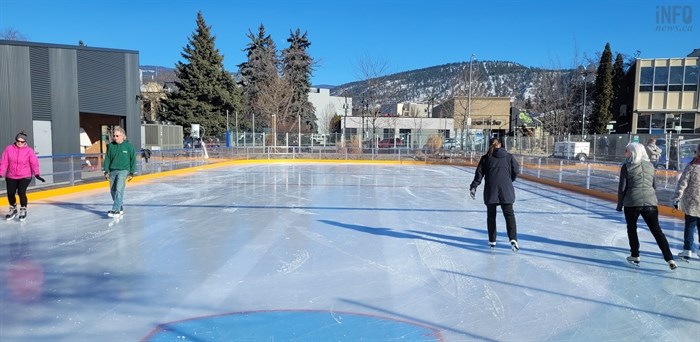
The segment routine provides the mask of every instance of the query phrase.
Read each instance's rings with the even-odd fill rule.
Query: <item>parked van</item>
[[[553,157],[569,159],[575,159],[580,161],[585,162],[590,154],[590,142],[578,142],[562,141],[560,142],[555,142],[554,151]]]

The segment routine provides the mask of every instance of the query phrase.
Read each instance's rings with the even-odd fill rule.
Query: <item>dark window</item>
[[[698,73],[699,67],[696,65],[692,66],[686,66],[685,71],[685,75],[683,85],[684,83],[684,91],[697,91],[698,77]]]
[[[683,84],[683,67],[681,66],[672,66],[670,69],[669,80],[669,84]]]
[[[638,118],[637,129],[637,133],[642,134],[644,134],[649,133],[650,121],[650,116],[648,115],[639,115]]]
[[[640,85],[649,85],[653,84],[653,77],[654,69],[651,67],[642,67],[640,73]]]
[[[659,67],[655,68],[654,83],[654,85],[662,85],[668,84],[669,70],[669,68],[664,66],[665,67]]]

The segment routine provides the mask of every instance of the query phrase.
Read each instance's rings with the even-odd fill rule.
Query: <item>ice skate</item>
[[[489,242],[488,245],[489,245],[489,249],[492,251],[495,250],[496,244],[496,242]]]
[[[10,220],[14,219],[17,214],[17,211],[16,206],[10,206],[10,209],[8,213],[5,217],[5,219],[9,221]]]
[[[511,240],[510,243],[511,243],[511,247],[512,251],[517,252],[519,251],[519,246],[517,240]]]
[[[685,250],[677,255],[682,260],[686,262],[690,262],[689,261],[692,257],[692,251],[688,250]]]
[[[21,207],[19,211],[19,221],[22,222],[26,220],[27,212],[27,211],[25,207]]]
[[[628,256],[626,259],[629,263],[635,266],[639,267],[640,263],[640,257],[638,257]]]
[[[668,260],[667,263],[668,263],[671,270],[673,270],[677,269],[678,266],[677,265],[674,261],[675,260]]]

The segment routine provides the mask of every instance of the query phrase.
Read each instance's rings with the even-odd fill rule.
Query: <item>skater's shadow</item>
[[[46,201],[45,203],[41,203],[36,205],[51,205],[66,209],[75,210],[79,210],[92,213],[99,216],[105,216],[107,210],[97,209],[95,205],[89,204],[71,202],[51,201]]]

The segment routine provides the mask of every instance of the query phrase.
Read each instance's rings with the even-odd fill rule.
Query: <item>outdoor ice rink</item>
[[[479,188],[476,202],[467,195],[474,168],[456,166],[277,162],[196,169],[180,175],[136,180],[127,186],[123,219],[106,218],[112,202],[106,184],[104,188],[30,202],[28,220],[0,221],[0,341],[558,341],[697,341],[700,334],[700,261],[680,262],[677,271],[670,271],[647,228],[640,219],[641,267],[637,268],[624,261],[629,254],[624,218],[612,203],[522,180],[516,181],[516,214],[521,252],[512,252],[505,236],[505,224],[498,210],[499,244],[494,252],[487,248],[486,211]],[[660,218],[674,255],[682,248],[683,224],[679,219]]]

